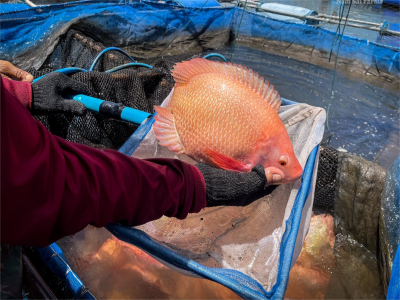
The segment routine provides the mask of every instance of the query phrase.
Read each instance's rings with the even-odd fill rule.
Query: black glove
[[[196,165],[202,174],[206,185],[206,189],[207,207],[218,206],[245,206],[269,193],[274,189],[269,187],[266,189],[267,180],[263,166],[257,165],[248,173],[239,173],[212,167],[206,164],[201,163]]]
[[[85,113],[86,109],[85,105],[77,101],[67,99],[63,97],[69,94],[73,95],[80,94],[90,94],[90,92],[86,85],[82,83],[72,79],[65,75],[59,72],[55,72],[45,76],[32,84],[32,113],[44,114],[51,113],[58,113],[67,112],[81,115]]]

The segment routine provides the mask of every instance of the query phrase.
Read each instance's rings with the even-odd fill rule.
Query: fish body
[[[302,173],[302,169],[294,153],[292,144],[285,128],[277,112],[280,108],[281,100],[279,94],[271,85],[255,72],[239,65],[214,62],[201,58],[197,58],[187,62],[179,63],[174,67],[173,74],[175,81],[175,89],[167,109],[155,107],[157,114],[155,118],[154,131],[160,145],[166,146],[171,150],[181,154],[185,154],[199,162],[203,162],[227,170],[242,172],[248,172],[257,164],[263,165],[267,172],[272,172],[280,175],[286,182],[298,179]]]

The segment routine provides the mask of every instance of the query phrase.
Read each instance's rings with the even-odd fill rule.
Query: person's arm
[[[199,172],[195,167],[177,160],[157,159],[147,161],[131,158],[115,151],[107,150],[101,151],[66,141],[50,134],[43,125],[31,117],[29,111],[18,101],[18,97],[28,97],[30,90],[30,84],[1,79],[1,241],[10,244],[44,246],[64,236],[78,232],[89,224],[100,227],[112,222],[119,222],[123,220],[129,225],[139,225],[159,218],[164,215],[172,217],[185,218],[188,213],[198,212],[206,206],[205,185]]]

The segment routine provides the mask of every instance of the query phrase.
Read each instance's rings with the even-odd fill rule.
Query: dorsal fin
[[[196,58],[191,60],[176,64],[172,72],[175,82],[179,86],[183,86],[187,84],[191,78],[204,73],[216,73],[228,75],[246,85],[265,99],[267,104],[273,108],[277,112],[279,111],[282,101],[278,93],[272,85],[256,72],[243,66],[230,63],[223,63],[211,61],[203,58]]]

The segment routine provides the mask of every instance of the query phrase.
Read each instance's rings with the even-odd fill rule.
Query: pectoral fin
[[[249,166],[231,158],[227,156],[216,151],[210,149],[206,149],[204,152],[216,166],[222,169],[239,172],[246,172],[250,171],[250,167]]]
[[[153,128],[155,135],[158,140],[160,145],[168,147],[168,149],[177,153],[182,154],[186,152],[182,144],[175,126],[175,120],[173,114],[166,109],[158,106],[155,106],[154,108],[157,114],[155,117],[155,122]]]

